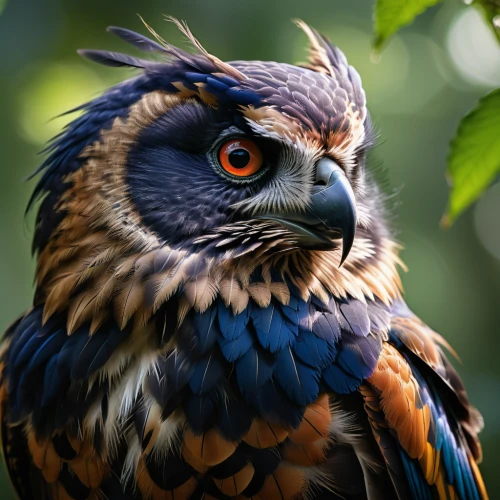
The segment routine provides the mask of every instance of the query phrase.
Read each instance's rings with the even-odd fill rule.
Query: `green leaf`
[[[375,29],[375,36],[373,44],[375,51],[379,51],[388,38],[401,28],[401,27],[411,23],[415,18],[429,8],[441,2],[443,0],[376,0],[374,17]]]
[[[457,216],[479,197],[482,193],[493,181],[500,171],[500,89],[496,89],[481,99],[476,107],[465,116],[459,125],[456,135],[451,143],[447,169],[447,176],[452,187],[447,212],[442,220],[442,225],[448,228]]]

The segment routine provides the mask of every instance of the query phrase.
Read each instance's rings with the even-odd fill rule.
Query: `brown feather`
[[[129,320],[134,314],[143,302],[144,290],[142,285],[139,280],[139,277],[132,276],[123,286],[123,287],[114,300],[115,316],[117,322],[121,329],[125,328]]]
[[[58,483],[53,483],[50,487],[50,489],[52,496],[55,500],[74,500],[74,498],[70,495],[69,494],[64,487],[60,482],[56,482]]]
[[[102,460],[95,456],[85,457],[86,456],[71,461],[71,467],[82,483],[89,488],[98,488],[105,477],[109,474],[108,467]]]
[[[67,329],[68,335],[70,335],[80,326],[86,321],[90,320],[92,317],[93,309],[93,305],[97,294],[92,291],[84,291],[71,301],[68,308]]]
[[[241,313],[247,306],[249,298],[249,294],[248,291],[243,289],[241,283],[235,277],[234,269],[229,276],[221,281],[219,287],[219,291],[222,298],[227,307],[231,307],[234,314]]]
[[[210,468],[201,458],[193,455],[185,445],[182,450],[182,455],[185,461],[198,472],[204,475]]]
[[[271,301],[271,289],[267,284],[263,283],[251,283],[247,288],[249,293],[252,298],[259,306],[264,308],[268,307]]]

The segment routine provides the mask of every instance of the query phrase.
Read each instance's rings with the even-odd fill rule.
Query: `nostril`
[[[327,181],[324,179],[319,179],[314,183],[314,187],[326,187],[327,185]]]
[[[337,172],[341,170],[337,163],[331,159],[326,157],[319,160],[316,165],[315,177],[314,188],[321,188],[328,187],[332,180],[332,176]]]

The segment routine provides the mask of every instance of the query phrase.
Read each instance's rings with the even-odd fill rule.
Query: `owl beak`
[[[281,215],[267,215],[262,218],[275,220],[298,236],[298,242],[301,247],[316,250],[328,250],[334,247],[333,239],[342,239],[342,255],[340,265],[345,261],[352,247],[354,241],[357,219],[355,197],[351,186],[342,169],[332,160],[328,158],[323,158],[316,164],[316,178],[309,204],[305,212],[299,213],[288,213]]]

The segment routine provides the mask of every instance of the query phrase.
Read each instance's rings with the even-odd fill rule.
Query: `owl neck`
[[[84,323],[91,322],[91,331],[95,331],[103,322],[114,317],[119,327],[123,329],[127,326],[141,327],[147,325],[159,309],[175,296],[178,300],[177,318],[181,323],[188,311],[203,312],[219,297],[236,314],[244,310],[250,299],[265,308],[273,298],[284,304],[289,303],[291,291],[307,302],[313,296],[326,304],[332,298],[353,298],[364,301],[377,299],[385,304],[390,304],[401,296],[401,284],[398,272],[399,265],[398,246],[388,239],[380,239],[377,246],[361,234],[356,238],[348,260],[338,268],[339,252],[300,251],[287,254],[262,254],[257,257],[251,253],[237,259],[207,257],[203,252],[194,253],[166,246],[138,247],[120,240],[114,240],[110,232],[96,231],[84,236],[69,232],[60,232],[40,255],[38,260],[35,305],[43,305],[45,322],[55,313],[67,311],[67,326],[69,334]]]

